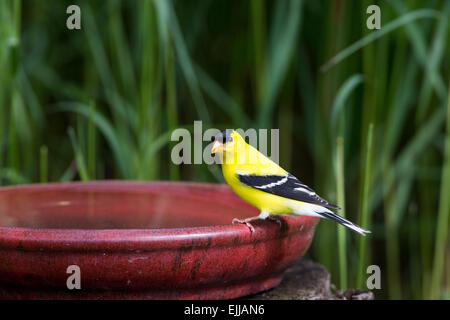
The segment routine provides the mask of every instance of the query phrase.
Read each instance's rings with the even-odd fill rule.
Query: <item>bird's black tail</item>
[[[334,221],[350,229],[359,233],[365,237],[366,233],[370,233],[372,232],[368,230],[363,228],[349,221],[335,213],[329,210],[328,210],[321,212],[316,212],[323,217]]]

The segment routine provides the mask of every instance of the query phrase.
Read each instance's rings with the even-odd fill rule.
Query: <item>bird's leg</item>
[[[274,221],[278,224],[280,228],[283,226],[283,222],[280,220],[278,216],[274,215],[275,216],[270,215],[269,217],[268,215],[268,220]]]
[[[234,218],[232,221],[233,224],[245,224],[250,230],[252,234],[255,230],[255,229],[251,223],[251,222],[259,219],[259,216],[255,216],[250,218],[242,219]]]
[[[277,224],[281,227],[282,225],[282,221],[278,218],[279,217],[275,215],[271,215],[266,211],[261,211],[259,218],[263,220],[269,220],[277,222]]]
[[[264,220],[269,217],[269,214],[265,211],[261,211],[260,215],[244,219],[240,219],[234,218],[232,221],[233,224],[239,223],[244,224],[246,224],[249,228],[252,234],[255,230],[255,229],[251,223],[253,221],[261,219]]]

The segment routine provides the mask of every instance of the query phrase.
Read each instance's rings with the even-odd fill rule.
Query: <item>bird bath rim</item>
[[[201,241],[195,242],[195,239],[213,237],[221,240],[213,244],[219,246],[233,245],[236,241],[236,236],[240,236],[239,244],[250,243],[263,240],[272,235],[265,232],[273,233],[278,228],[256,228],[255,233],[251,233],[248,227],[243,224],[232,224],[230,219],[230,225],[220,225],[189,227],[163,228],[145,228],[141,229],[125,228],[121,229],[115,228],[96,229],[80,228],[38,228],[14,226],[0,226],[0,233],[3,239],[1,246],[5,248],[16,248],[19,243],[23,250],[34,250],[41,251],[47,248],[53,250],[63,250],[68,248],[82,250],[105,250],[101,245],[107,235],[110,246],[107,251],[114,251],[143,250],[154,247],[161,249],[174,249],[189,242],[191,245],[203,247],[212,245]],[[215,188],[219,191],[229,192],[229,186],[222,184],[191,182],[151,181],[147,182],[128,180],[104,180],[101,181],[29,184],[0,187],[0,194],[7,191],[22,191],[51,190],[63,188],[80,187],[102,188],[102,191],[111,191],[125,187],[138,188],[143,192],[150,185],[155,185],[171,187],[206,187]],[[290,226],[284,236],[297,232],[297,228],[302,228],[306,225],[316,224],[319,218],[300,216],[295,218],[283,217],[290,221]],[[278,227],[277,223],[258,221],[254,225],[259,226],[263,223],[268,223]],[[126,242],[128,244],[126,248],[122,244]],[[241,204],[249,207],[245,202]],[[89,241],[85,239],[89,234]]]

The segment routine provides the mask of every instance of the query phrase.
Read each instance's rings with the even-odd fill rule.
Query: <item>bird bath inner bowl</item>
[[[283,217],[280,225],[272,221],[258,221],[254,223],[255,229],[253,235],[246,225],[232,225],[232,219],[249,217],[258,214],[257,210],[241,201],[226,185],[194,183],[105,181],[100,182],[28,185],[0,188],[0,299],[226,299],[248,295],[272,288],[280,282],[284,271],[305,253],[312,239],[318,218],[304,217]],[[74,288],[79,282],[81,289]]]

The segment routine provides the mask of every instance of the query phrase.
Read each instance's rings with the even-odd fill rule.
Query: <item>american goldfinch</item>
[[[341,217],[329,209],[339,210],[339,207],[321,198],[310,188],[294,176],[283,169],[250,145],[234,130],[225,130],[213,137],[212,154],[222,153],[222,170],[224,178],[233,191],[242,199],[260,210],[260,216],[244,219],[234,219],[233,223],[245,223],[253,233],[254,229],[250,222],[259,219],[273,219],[277,216],[290,215],[304,215],[330,219],[363,235],[370,232]]]

